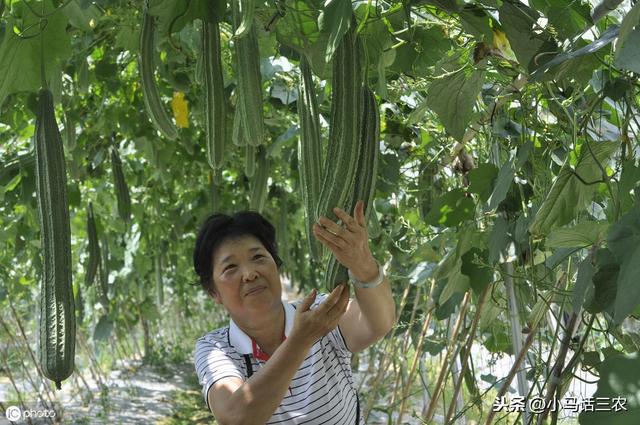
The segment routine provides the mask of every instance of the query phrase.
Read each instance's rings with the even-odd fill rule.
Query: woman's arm
[[[361,288],[355,287],[355,299],[351,300],[345,314],[339,322],[339,327],[345,339],[348,349],[353,353],[361,351],[385,336],[393,327],[396,320],[395,303],[393,299],[389,280],[385,277],[383,283],[374,288]],[[362,281],[369,281],[375,279],[375,274],[373,278],[368,280],[362,279]]]
[[[358,201],[355,206],[354,217],[349,216],[346,212],[338,208],[334,209],[335,215],[343,221],[343,227],[325,217],[320,217],[319,224],[314,226],[314,234],[321,242],[331,250],[341,264],[350,269],[354,277],[359,280],[365,282],[373,281],[378,275],[378,266],[373,257],[369,248],[369,242],[364,213],[364,205],[363,201]],[[350,302],[346,313],[340,321],[339,326],[350,351],[357,352],[371,345],[388,333],[394,325],[396,319],[395,304],[388,279],[385,277],[382,283],[374,288],[361,288],[355,287],[355,299]]]
[[[267,422],[281,402],[295,374],[315,342],[338,325],[340,318],[344,315],[349,300],[347,288],[340,284],[316,309],[310,310],[316,295],[315,290],[305,298],[297,309],[293,327],[288,337],[275,351],[268,361],[245,382],[236,377],[223,378],[211,387],[207,395],[211,410],[220,425],[262,425]]]

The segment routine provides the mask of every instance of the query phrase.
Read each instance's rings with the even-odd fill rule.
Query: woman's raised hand
[[[293,328],[288,338],[298,341],[306,347],[311,347],[314,343],[332,330],[336,328],[340,319],[346,311],[349,300],[349,290],[342,284],[336,287],[316,309],[310,309],[316,297],[316,291],[314,288],[304,299],[298,307],[296,311]]]
[[[353,217],[340,208],[334,208],[333,211],[342,222],[342,226],[322,215],[313,227],[314,235],[323,245],[330,249],[338,261],[352,272],[355,278],[361,281],[370,281],[378,275],[378,267],[369,248],[369,240],[364,212],[364,204],[360,199],[355,205]]]

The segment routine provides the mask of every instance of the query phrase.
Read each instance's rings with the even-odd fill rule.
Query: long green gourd
[[[109,268],[109,249],[107,235],[103,235],[101,243],[102,248],[101,251],[101,259],[99,265],[99,285],[96,286],[96,290],[98,297],[99,301],[105,310],[109,310],[108,288]]]
[[[270,162],[266,155],[266,150],[260,146],[257,156],[258,158],[255,173],[251,182],[250,208],[260,212],[263,210],[266,200],[268,192],[268,180],[270,168]]]
[[[332,74],[332,97],[329,138],[326,156],[324,160],[321,188],[315,215],[315,221],[322,215],[334,220],[338,219],[332,211],[335,206],[347,210],[347,202],[351,199],[355,178],[357,161],[359,154],[360,123],[362,106],[360,89],[362,85],[360,54],[360,47],[353,23],[344,35],[335,52]]]
[[[352,20],[350,28],[346,31],[336,50],[332,70],[332,98],[329,139],[326,156],[324,161],[322,182],[315,217],[316,222],[321,215],[337,221],[337,217],[333,212],[333,207],[339,207],[351,214],[353,209],[351,203],[355,184],[360,147],[362,112],[362,73],[360,57],[361,47],[355,31],[355,21]],[[338,284],[348,280],[347,270],[337,262],[332,254],[328,253],[327,265],[325,271],[325,286],[331,290]]]
[[[141,79],[141,86],[145,106],[148,114],[157,129],[166,137],[170,139],[175,139],[178,135],[177,130],[163,104],[155,82],[154,71],[154,62],[155,50],[154,46],[155,18],[148,13],[149,5],[149,0],[145,0],[143,12],[142,25],[140,36],[140,44],[139,67]]]
[[[224,94],[223,73],[222,68],[219,25],[215,18],[211,17],[203,21],[203,41],[202,39],[204,70],[205,105],[205,127],[207,154],[208,163],[212,169],[221,168],[223,164],[226,134],[226,100]]]
[[[373,201],[375,193],[378,164],[380,137],[379,139],[380,123],[379,109],[374,94],[369,87],[363,86],[361,90],[362,102],[363,107],[361,125],[361,152],[359,157],[354,189],[353,196],[350,207],[352,211],[357,201],[363,200],[365,208],[365,218],[367,222],[373,208]]]
[[[234,38],[241,38],[247,35],[251,29],[254,18],[255,6],[255,0],[232,0],[233,2],[237,2],[239,6],[239,14],[241,17],[241,21],[234,33]]]
[[[374,93],[367,87],[361,87],[361,99],[363,107],[361,119],[360,138],[360,154],[357,160],[354,188],[350,199],[345,206],[345,210],[351,215],[358,200],[362,200],[365,207],[365,221],[370,216],[375,190],[378,163],[379,149],[379,112]],[[339,263],[333,255],[329,255],[325,273],[325,281],[328,288],[332,290],[336,285],[348,281],[347,269]]]
[[[300,60],[300,67],[301,75],[297,108],[299,119],[300,133],[298,143],[298,159],[301,191],[304,204],[306,233],[310,251],[312,258],[319,262],[322,254],[322,248],[312,231],[319,196],[322,173],[322,147],[321,132],[318,108],[311,69],[306,58],[303,54]]]
[[[99,264],[101,260],[101,256],[100,249],[92,203],[90,202],[87,209],[87,226],[88,248],[88,258],[85,273],[85,286],[90,287],[93,283],[97,274]]]
[[[241,123],[247,143],[257,146],[264,143],[263,103],[262,82],[260,70],[260,53],[257,40],[256,26],[252,25],[243,37],[234,39],[234,47],[236,59],[237,85],[237,95],[238,102],[242,106],[238,109],[241,113]],[[232,7],[234,30],[241,25],[241,19],[237,1],[232,1]]]
[[[39,99],[34,138],[36,163],[36,187],[43,259],[42,278],[40,297],[39,340],[39,359],[43,375],[53,381],[57,389],[61,389],[61,382],[70,376],[74,368],[75,340],[75,308],[72,284],[71,251],[71,238],[66,173],[62,140],[55,117],[52,92],[43,88],[39,93]]]
[[[118,211],[120,218],[127,224],[131,218],[131,200],[128,187],[122,167],[122,163],[115,145],[111,150],[111,163]]]

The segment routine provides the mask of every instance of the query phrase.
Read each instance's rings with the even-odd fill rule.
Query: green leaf
[[[369,11],[369,18],[366,24],[358,34],[365,48],[369,64],[377,64],[382,60],[384,63],[385,57],[385,52],[387,49],[395,56],[396,49],[389,49],[394,43],[394,39],[383,19],[372,19],[380,12],[373,4],[370,6],[363,2],[355,11],[358,22],[362,21]],[[389,64],[383,63],[383,68]]]
[[[546,239],[545,244],[546,248],[561,248],[588,247],[604,240],[608,230],[609,224],[605,222],[599,222],[587,221],[568,228],[555,229]]]
[[[512,182],[514,181],[515,171],[513,164],[515,160],[512,158],[502,165],[497,177],[495,186],[493,189],[491,194],[488,199],[488,209],[492,210],[498,207],[501,202],[505,199]]]
[[[488,251],[476,248],[472,248],[461,256],[462,259],[461,272],[469,278],[470,285],[476,294],[480,294],[487,285],[493,281],[493,269],[485,265],[488,263]]]
[[[626,15],[621,23],[619,36],[617,44],[617,48],[623,47],[626,43],[629,36],[636,26],[637,27],[640,23],[640,3],[636,3]]]
[[[43,30],[39,29],[39,18],[32,13],[23,3],[19,2],[12,5],[12,13],[7,20],[6,30],[0,46],[0,106],[9,94],[21,91],[31,91],[36,92],[41,86],[41,39],[47,40],[44,50],[44,66],[47,80],[51,81],[55,78],[60,78],[59,63],[66,60],[71,55],[70,39],[66,32],[67,18],[63,13],[54,13],[47,18],[47,23]],[[54,9],[50,0],[45,0],[45,13],[49,13]],[[38,10],[42,10],[42,2],[28,2]],[[22,32],[23,39],[15,31]]]
[[[633,206],[637,191],[635,189],[640,181],[640,167],[637,167],[632,159],[623,162],[620,180],[617,186],[619,196],[620,208],[623,213],[629,211]]]
[[[103,315],[99,320],[95,327],[93,337],[94,341],[104,341],[108,340],[111,335],[114,326],[113,322],[107,315]]]
[[[623,319],[633,312],[638,304],[640,304],[640,285],[637,284],[640,273],[640,202],[636,202],[634,208],[613,225],[608,237],[608,244],[609,248],[616,256],[620,264],[620,270],[617,283],[617,293],[615,303],[615,311],[614,320],[617,324],[621,323]]]
[[[319,39],[320,33],[317,21],[319,14],[318,9],[316,9],[303,0],[290,1],[291,4],[286,13],[282,18],[277,21],[276,28],[276,34],[278,41],[299,51],[304,52]]]
[[[623,44],[621,48],[616,51],[615,59],[614,63],[617,67],[637,73],[640,73],[640,28],[638,28],[629,34],[627,41]]]
[[[616,354],[605,358],[604,362],[598,367],[600,378],[597,385],[597,389],[593,395],[594,400],[600,397],[609,400],[610,408],[596,411],[582,411],[578,417],[580,425],[634,425],[640,423],[640,390],[639,386],[640,380],[640,353],[636,352],[628,355]],[[613,408],[614,404],[619,405],[625,399],[625,409]]]
[[[534,33],[532,29],[539,16],[537,12],[529,7],[519,2],[504,2],[499,10],[499,18],[510,45],[520,64],[526,69],[530,69],[530,65],[533,61],[534,56],[538,53],[545,43],[541,38]]]
[[[434,80],[428,90],[427,97],[427,105],[436,113],[448,132],[457,140],[461,141],[467,126],[472,118],[473,108],[480,91],[484,77],[484,72],[475,69],[469,73],[465,68],[456,72],[444,75]]]
[[[484,163],[473,169],[468,173],[469,183],[469,191],[478,194],[481,200],[485,202],[488,200],[493,190],[495,180],[498,174],[498,168],[494,165],[490,163]]]
[[[17,173],[7,184],[3,189],[3,192],[6,193],[10,192],[16,188],[20,183],[22,179],[22,175],[21,173]]]
[[[489,239],[489,261],[491,264],[495,264],[499,262],[505,262],[507,261],[505,249],[506,249],[509,242],[508,227],[508,223],[504,218],[499,216],[495,220]]]
[[[608,249],[599,249],[596,254],[596,271],[592,278],[593,285],[589,287],[586,294],[585,309],[591,313],[599,313],[605,311],[612,315],[613,311],[613,304],[616,297],[617,283],[620,267],[612,252]]]
[[[616,298],[614,308],[614,323],[621,324],[624,319],[635,310],[640,303],[640,285],[638,285],[638,276],[640,276],[640,245],[637,245],[629,256],[622,262],[618,278]]]
[[[533,147],[533,143],[529,142],[520,147],[515,158],[512,158],[503,165],[500,170],[497,177],[496,184],[488,200],[488,209],[491,210],[496,209],[506,197],[513,181],[516,173],[526,161]]]
[[[156,304],[153,299],[147,297],[140,305],[140,309],[142,314],[146,320],[151,321],[155,321],[160,320],[161,316]]]
[[[547,235],[553,227],[566,224],[575,218],[578,211],[583,208],[585,204],[597,189],[597,184],[584,185],[575,175],[568,161],[563,166],[557,178],[554,182],[546,198],[543,202],[529,228],[530,233],[535,237],[539,237]],[[606,162],[617,148],[619,144],[612,142],[591,143],[585,142],[582,147],[579,161],[575,171],[585,182],[590,183],[597,180],[602,179],[602,172],[598,164],[604,167]]]
[[[455,267],[449,275],[447,282],[439,296],[438,301],[441,305],[443,305],[452,299],[454,294],[463,294],[469,288],[470,284],[469,277],[461,273],[461,261],[458,260]]]
[[[397,51],[394,62],[391,67],[391,70],[413,76],[421,76],[432,75],[430,68],[440,60],[451,47],[451,41],[443,31],[441,27],[435,26],[427,28],[415,25],[410,31],[398,36],[399,39],[406,42],[396,49]]]
[[[484,41],[490,44],[494,36],[491,29],[491,18],[483,8],[475,4],[466,4],[459,13],[460,20],[466,32],[472,35],[480,41]]]
[[[590,257],[586,257],[579,265],[577,274],[576,283],[575,282],[572,298],[572,306],[574,312],[579,313],[584,301],[586,290],[592,285],[592,281],[595,271],[595,270]]]
[[[349,28],[351,24],[352,14],[351,0],[328,0],[325,4],[324,8],[318,19],[318,25],[321,30],[329,33],[329,38],[325,54],[325,62],[329,63],[339,44],[343,36]]]
[[[503,353],[512,354],[513,350],[510,337],[507,332],[504,325],[503,325],[498,322],[498,326],[491,328],[491,334],[483,343],[486,349],[492,353]]]
[[[590,15],[590,9],[588,5],[575,0],[531,0],[529,4],[537,10],[542,11],[547,17],[551,25],[562,39],[570,38],[585,30],[592,22]]]
[[[95,4],[91,4],[83,8],[80,4],[78,0],[72,0],[60,10],[66,15],[69,20],[69,23],[79,29],[86,31],[92,31],[93,29],[91,23],[92,19],[94,22],[93,26],[94,28],[97,24],[98,19],[103,15]],[[131,32],[130,28],[126,29]]]
[[[453,227],[462,223],[463,221],[472,219],[474,216],[474,203],[472,198],[466,196],[462,189],[455,189],[440,197],[435,201],[431,210],[425,218],[425,223],[435,226],[440,226]]]
[[[599,351],[588,351],[581,354],[582,358],[581,363],[585,366],[589,367],[593,367],[598,365],[601,363]]]

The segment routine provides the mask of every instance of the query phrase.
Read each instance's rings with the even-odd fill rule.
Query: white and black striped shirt
[[[350,363],[351,356],[341,332],[337,327],[314,344],[292,380],[288,391],[267,424],[351,425],[364,424],[353,380]],[[233,376],[246,380],[254,372],[264,365],[266,361],[255,358],[252,340],[231,320],[229,326],[209,332],[197,340],[195,348],[195,367],[208,408],[208,391],[213,384],[223,378]],[[289,336],[298,302],[291,303],[283,302],[285,313],[285,335]],[[319,294],[311,308],[315,308],[326,298],[327,294]]]

